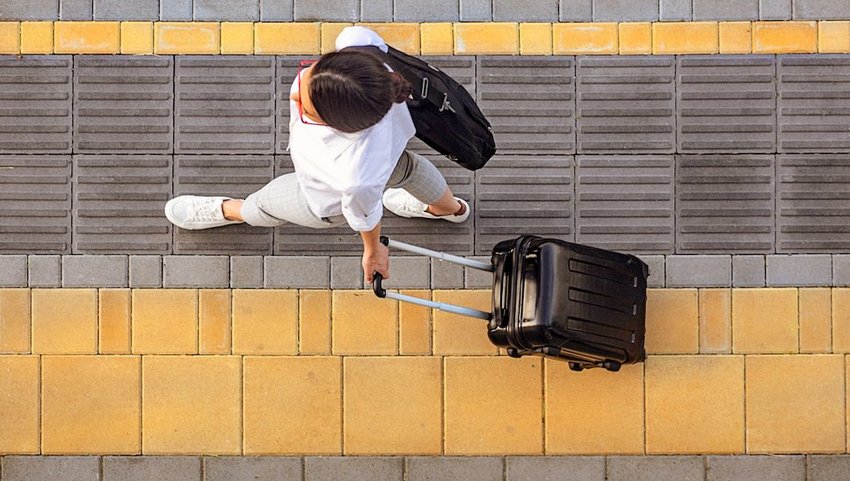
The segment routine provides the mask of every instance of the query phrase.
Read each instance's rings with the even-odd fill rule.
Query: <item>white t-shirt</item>
[[[409,140],[416,132],[406,103],[394,103],[387,114],[376,124],[362,131],[350,134],[341,132],[326,126],[303,124],[299,116],[297,104],[290,100],[290,131],[289,150],[302,191],[311,210],[319,217],[329,217],[342,214],[355,231],[370,231],[379,223],[383,213],[381,198],[385,186]],[[336,50],[351,46],[375,45],[386,51],[386,44],[378,34],[364,27],[352,26],[344,29],[336,39]],[[291,86],[291,94],[298,91],[297,77]]]

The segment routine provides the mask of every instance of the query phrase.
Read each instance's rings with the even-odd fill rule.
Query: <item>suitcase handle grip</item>
[[[491,313],[470,308],[437,302],[424,299],[399,293],[386,291],[382,286],[382,276],[376,272],[373,275],[373,291],[377,297],[397,300],[411,303],[435,309],[489,321],[491,318]]]

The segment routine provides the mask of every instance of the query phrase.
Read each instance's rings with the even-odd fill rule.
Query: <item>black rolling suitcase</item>
[[[383,290],[379,274],[375,276],[373,287],[376,295],[488,320],[489,339],[515,357],[532,354],[568,361],[571,369],[578,371],[591,367],[602,367],[616,372],[622,364],[636,363],[645,359],[644,345],[647,265],[634,256],[537,236],[522,236],[496,244],[493,250],[490,264],[441,253],[381,237],[385,245],[494,273],[492,313],[425,300]]]

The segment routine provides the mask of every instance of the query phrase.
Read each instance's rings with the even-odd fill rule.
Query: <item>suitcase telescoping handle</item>
[[[466,307],[432,301],[394,292],[389,292],[382,288],[382,276],[376,272],[373,276],[373,290],[377,297],[397,300],[471,317],[488,320],[492,317],[491,313]],[[423,255],[489,272],[494,271],[491,264],[464,258],[392,240],[385,236],[381,236],[380,240],[385,246]]]

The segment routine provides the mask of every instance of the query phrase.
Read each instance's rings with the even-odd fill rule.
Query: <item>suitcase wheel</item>
[[[516,358],[521,358],[522,356],[517,349],[513,348],[509,348],[506,350],[509,357]]]
[[[569,365],[569,369],[576,372],[580,372],[584,370],[584,367],[580,364],[576,362],[569,362],[568,365]]]
[[[603,362],[603,367],[607,370],[611,372],[616,372],[620,370],[621,365],[619,362],[615,361],[609,361],[611,360]]]

